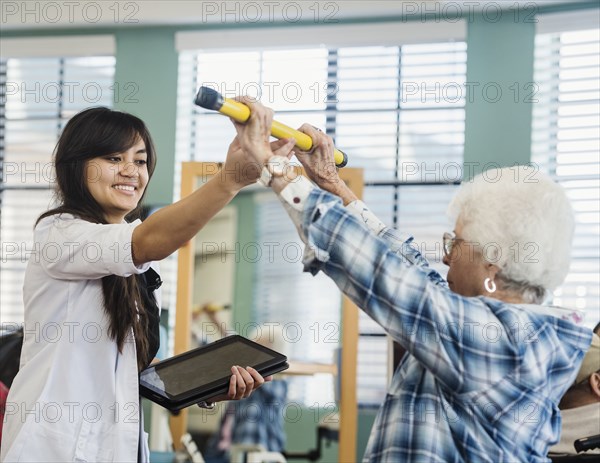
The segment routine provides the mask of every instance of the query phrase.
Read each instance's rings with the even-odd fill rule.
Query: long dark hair
[[[46,212],[39,217],[36,224],[44,218],[55,214],[68,213],[92,223],[108,224],[102,208],[89,191],[86,181],[86,165],[88,160],[101,156],[123,152],[130,149],[140,138],[146,146],[148,174],[151,179],[156,165],[156,153],[150,134],[143,121],[132,115],[102,107],[97,107],[84,110],[69,120],[59,139],[54,152],[54,163],[56,171],[56,194],[59,206]],[[132,327],[136,344],[138,368],[143,369],[149,362],[149,344],[147,332],[148,316],[140,288],[140,276],[123,277],[114,275],[102,277],[104,309],[109,319],[108,335],[115,340],[120,353]],[[130,221],[140,217],[143,195],[135,210],[127,215],[126,220]]]

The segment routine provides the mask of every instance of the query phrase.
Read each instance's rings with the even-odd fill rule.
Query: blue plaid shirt
[[[561,421],[557,405],[562,395],[573,381],[584,354],[591,342],[591,331],[562,318],[548,314],[549,309],[534,305],[516,305],[485,297],[464,297],[452,292],[443,278],[431,268],[409,239],[402,239],[394,230],[383,228],[377,236],[360,217],[344,208],[338,198],[316,188],[286,205],[310,251],[305,259],[306,269],[314,273],[322,270],[334,280],[338,287],[406,349],[407,353],[398,367],[374,424],[364,458],[364,462],[545,462],[548,447],[559,440]],[[290,184],[281,196],[284,201],[300,188],[300,184]]]

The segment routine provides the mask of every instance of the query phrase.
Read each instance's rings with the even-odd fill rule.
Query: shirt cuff
[[[309,195],[315,187],[305,176],[298,176],[293,182],[288,184],[280,193],[279,195],[282,201],[292,209],[300,213],[304,212],[305,205]]]
[[[306,242],[306,238],[302,229],[302,219],[304,210],[306,206],[307,200],[311,192],[315,187],[305,176],[298,176],[293,182],[288,184],[279,194],[279,198],[288,214],[296,227],[303,241]]]
[[[385,224],[379,220],[375,214],[369,210],[365,203],[360,200],[355,200],[347,205],[346,208],[351,212],[361,219],[377,236],[386,228],[387,228]]]

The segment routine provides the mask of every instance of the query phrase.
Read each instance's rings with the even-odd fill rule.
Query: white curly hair
[[[484,258],[501,268],[497,276],[504,284],[505,289],[520,293],[526,302],[541,303],[546,295],[564,281],[569,269],[575,220],[573,210],[563,188],[533,166],[514,166],[490,169],[463,183],[448,207],[447,215],[454,224],[459,221],[462,225],[462,238],[476,244],[483,250]]]

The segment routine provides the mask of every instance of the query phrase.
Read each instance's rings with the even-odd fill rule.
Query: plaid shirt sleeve
[[[340,289],[387,331],[390,336],[401,344],[428,370],[449,388],[457,393],[476,391],[498,381],[513,372],[522,364],[524,352],[514,340],[515,336],[532,338],[537,333],[527,332],[528,325],[507,312],[505,320],[493,310],[489,298],[466,298],[452,292],[440,276],[428,267],[426,261],[408,241],[401,241],[394,231],[385,230],[382,237],[375,236],[361,220],[341,206],[337,197],[315,188],[307,199],[301,226],[315,257],[304,265],[313,273],[322,270],[334,280]]]
[[[447,282],[434,270],[429,268],[429,264],[426,258],[422,256],[418,249],[413,244],[413,236],[404,236],[397,230],[385,226],[368,208],[362,201],[356,200],[348,205],[347,209],[355,213],[356,216],[361,218],[370,230],[385,241],[389,246],[391,251],[395,253],[400,257],[402,261],[409,265],[414,265],[420,267],[434,284],[447,286]]]

